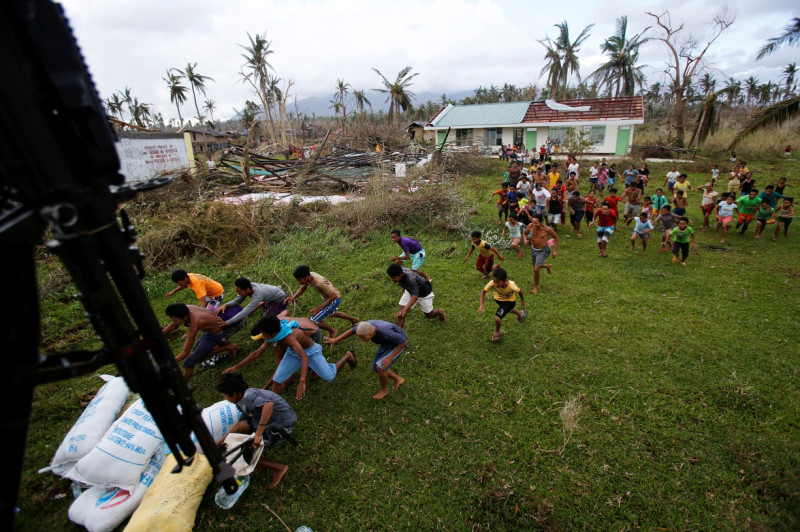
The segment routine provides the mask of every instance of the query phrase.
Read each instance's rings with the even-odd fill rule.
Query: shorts
[[[706,205],[701,205],[701,209],[703,214],[706,215],[711,214],[716,206],[714,202],[710,204]]]
[[[737,220],[737,223],[749,223],[755,218],[755,214],[739,213]]]
[[[324,318],[334,313],[337,309],[340,304],[341,300],[340,298],[336,298],[336,299],[326,306],[318,313],[309,318],[316,323],[318,323],[324,320]]]
[[[492,269],[494,260],[494,255],[487,256],[479,255],[476,261],[476,269],[487,275]]]
[[[536,204],[534,207],[534,214],[543,214],[545,209],[545,206]]]
[[[793,219],[792,217],[783,217],[779,216],[777,219],[778,224],[779,223],[783,223],[787,229],[790,225]]]
[[[756,219],[757,223],[757,224],[761,224],[765,226],[766,225],[769,218],[763,218],[765,219],[759,218]]]
[[[221,305],[224,299],[224,293],[219,296],[214,297],[210,296],[206,296],[204,297],[206,304],[206,308],[210,310],[214,309]]]
[[[182,367],[188,369],[192,369],[198,364],[204,360],[208,355],[219,343],[223,341],[225,337],[224,333],[212,334],[204,333],[197,341],[193,350],[184,362]]]
[[[583,220],[585,213],[585,211],[575,211],[575,213],[574,214],[570,214],[570,221],[572,224],[579,223]]]
[[[722,217],[718,215],[717,214],[717,219],[722,225],[728,224],[732,222],[733,216],[728,216]]]
[[[594,211],[586,211],[585,214],[585,218],[587,222],[588,223],[592,223],[594,216]]]
[[[561,214],[559,213],[556,214],[550,213],[547,214],[547,219],[548,223],[555,224],[561,223],[560,222],[561,218]]]
[[[650,234],[645,232],[634,231],[632,234],[632,238],[633,236],[637,236],[640,238],[645,240],[650,238]]]
[[[624,218],[629,216],[634,217],[640,212],[641,205],[637,205],[626,203],[623,213]]]
[[[597,241],[600,242],[604,240],[607,242],[614,231],[614,226],[597,226]]]
[[[424,297],[418,297],[412,308],[416,307],[423,311],[425,314],[432,312],[433,308],[434,293],[432,292]],[[410,293],[405,290],[399,302],[399,305],[404,307],[410,301],[411,297]]]
[[[668,182],[668,190],[672,191],[674,187],[675,183],[673,182]]]
[[[421,267],[424,262],[426,257],[425,251],[426,250],[422,249],[418,252],[410,255],[412,261],[412,265],[411,267],[412,271],[416,271]]]
[[[316,343],[305,351],[309,359],[308,366],[313,371],[321,378],[327,382],[331,382],[336,377],[337,371],[335,364],[327,362],[322,353],[322,347]],[[277,383],[282,384],[292,376],[297,370],[301,368],[301,358],[292,348],[287,347],[284,355],[274,374],[273,379]]]
[[[549,256],[551,251],[550,247],[546,247],[541,249],[531,247],[531,261],[534,267],[540,267],[544,265],[545,261]]]
[[[295,426],[294,423],[285,427],[279,427],[268,424],[267,425],[262,435],[262,439],[265,451],[275,447],[286,440],[284,434],[291,434]],[[259,419],[248,418],[248,424],[251,433],[256,431]]]
[[[495,316],[501,319],[503,319],[510,311],[514,309],[516,305],[516,301],[501,301],[495,300],[498,306],[498,310],[496,311]]]
[[[590,178],[589,181],[590,184],[597,184],[598,182],[598,178]]]
[[[377,372],[377,368],[379,363],[385,358],[391,355],[391,354],[397,346],[393,345],[381,345],[376,351],[373,360],[372,367],[372,371]],[[390,365],[383,370],[385,371],[389,370],[399,359],[405,350],[405,348],[403,348],[394,359]]]
[[[502,214],[504,213],[508,213],[508,205],[507,203],[499,202],[501,203],[497,203],[497,207],[498,213]]]
[[[518,246],[520,242],[521,238],[522,237],[511,237],[510,240],[512,246]]]
[[[677,207],[675,208],[674,208],[672,212],[676,215],[681,216],[685,215],[686,211],[686,209],[685,208]]]
[[[609,186],[613,186],[615,183],[615,179],[613,178],[608,178],[608,182],[607,185]]]
[[[276,316],[285,310],[288,306],[282,302],[284,301],[278,301],[276,302],[268,302],[264,304],[264,317]]]

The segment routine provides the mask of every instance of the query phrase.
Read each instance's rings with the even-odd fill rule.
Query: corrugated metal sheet
[[[438,117],[431,126],[438,127],[490,126],[520,124],[523,120],[531,102],[514,102],[490,104],[462,105],[455,105]]]

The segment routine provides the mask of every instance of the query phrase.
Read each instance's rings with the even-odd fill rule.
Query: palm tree
[[[387,94],[387,100],[390,104],[388,116],[388,123],[392,126],[395,113],[399,114],[401,111],[413,110],[413,105],[411,100],[415,95],[407,89],[411,84],[411,80],[419,74],[417,73],[411,74],[412,67],[407,66],[399,72],[394,82],[390,82],[377,68],[372,68],[381,78],[385,88],[372,89],[382,93]]]
[[[206,90],[205,83],[214,79],[200,74],[195,71],[197,63],[192,64],[188,63],[184,71],[175,69],[187,79],[191,85],[194,102],[196,107],[198,122],[202,123],[203,119],[197,101],[196,92],[200,92],[204,97],[206,94]]]
[[[726,86],[725,88],[729,106],[730,105],[733,106],[737,101],[738,103],[741,93],[741,82],[732,77],[731,77],[725,82]]]
[[[766,44],[759,51],[757,55],[757,60],[761,60],[764,56],[769,55],[779,48],[785,45],[796,46],[800,43],[800,18],[795,17],[789,25],[785,29],[785,33],[779,36],[769,39]]]
[[[178,114],[181,127],[183,126],[183,122],[180,107],[187,99],[187,94],[188,88],[181,84],[182,76],[173,72],[177,69],[171,68],[166,71],[167,77],[162,78],[168,85],[170,92],[170,101],[175,104]]]
[[[106,107],[107,113],[113,116],[118,116],[121,121],[123,118],[123,109],[122,107],[124,102],[120,98],[119,94],[115,92],[112,96],[104,101]]]
[[[129,114],[131,114],[131,120],[133,120],[131,111],[131,107],[133,103],[133,99],[130,87],[126,87],[124,90],[119,92],[121,103],[126,105],[128,109]],[[120,115],[124,121],[124,111],[121,110]]]
[[[349,83],[345,83],[343,79],[337,79],[336,91],[333,95],[333,102],[335,102],[339,105],[335,108],[335,112],[338,109],[342,111],[342,126],[344,129],[347,119],[347,112],[346,103],[347,95],[351,87]]]
[[[757,97],[759,90],[760,81],[754,76],[750,76],[745,82],[745,88],[748,105],[752,105],[753,101],[757,99]]]
[[[151,116],[151,104],[140,103],[137,98],[133,98],[129,108],[131,119],[137,126],[144,128],[150,120]]]
[[[365,105],[371,109],[372,105],[366,96],[366,95],[364,90],[353,90],[353,96],[355,103],[356,108],[361,116],[364,114]]]
[[[571,74],[576,74],[580,83],[580,77],[578,53],[582,44],[589,36],[589,31],[595,24],[591,24],[584,28],[574,42],[570,40],[568,24],[566,20],[561,23],[555,25],[559,30],[559,34],[555,41],[556,47],[561,57],[561,80],[562,86],[561,99],[566,98],[566,92],[568,79]]]
[[[548,73],[547,82],[547,86],[550,98],[554,98],[556,94],[561,77],[562,66],[561,57],[555,44],[548,37],[543,41],[538,41],[546,50],[544,58],[545,64],[540,72],[540,77],[546,72]]]
[[[599,82],[599,87],[606,85],[609,89],[615,85],[615,96],[633,96],[637,85],[641,86],[644,80],[643,66],[636,66],[640,46],[652,39],[643,37],[644,33],[648,31],[650,27],[645,28],[642,32],[629,39],[627,37],[627,15],[616,20],[616,32],[601,45],[601,50],[610,56],[609,60],[589,76]]]
[[[795,77],[798,72],[798,69],[796,63],[792,63],[783,68],[781,79],[785,79],[785,88],[784,97],[787,98],[794,92],[795,88]]]
[[[246,60],[243,68],[250,71],[250,73],[241,75],[252,84],[261,100],[264,110],[270,122],[270,130],[274,141],[275,135],[271,106],[271,101],[272,93],[268,88],[270,75],[269,71],[273,68],[268,61],[269,56],[275,52],[269,49],[271,42],[266,40],[265,35],[263,36],[258,34],[254,37],[247,33],[250,42],[249,46],[238,45],[248,53],[240,55]]]
[[[204,110],[208,112],[210,117],[210,121],[212,122],[214,121],[213,116],[213,111],[216,109],[215,104],[216,102],[212,99],[208,100],[207,98],[204,103]]]
[[[706,95],[714,90],[717,82],[711,75],[710,73],[705,73],[703,77],[700,80],[700,86],[704,94]]]

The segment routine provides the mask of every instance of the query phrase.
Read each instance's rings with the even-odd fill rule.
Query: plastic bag
[[[246,476],[252,473],[258,463],[259,459],[263,452],[264,446],[263,442],[256,448],[253,451],[252,457],[249,463],[245,460],[243,456],[239,455],[233,463],[231,464],[237,477]],[[252,437],[252,435],[236,433],[229,433],[225,438],[224,442],[229,450],[244,442]],[[239,454],[239,450],[233,453],[235,455]]]

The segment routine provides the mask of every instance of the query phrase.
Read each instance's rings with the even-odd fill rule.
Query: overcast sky
[[[558,35],[554,24],[567,20],[573,41],[587,24],[595,24],[580,52],[581,74],[585,77],[604,61],[599,45],[614,32],[616,18],[627,14],[629,37],[654,24],[646,10],[659,14],[669,8],[674,26],[685,24],[684,34],[704,43],[711,35],[710,19],[723,3],[705,0],[623,0],[612,2],[589,0],[542,2],[515,0],[87,0],[63,0],[64,7],[102,99],[128,86],[139,100],[150,104],[167,119],[178,116],[163,78],[168,67],[184,68],[187,63],[197,63],[196,71],[216,80],[208,83],[207,97],[216,101],[215,118],[229,118],[247,99],[258,101],[250,87],[240,81],[242,44],[248,43],[247,34],[266,34],[274,53],[269,59],[279,78],[294,80],[293,94],[299,99],[315,96],[331,97],[339,77],[356,89],[371,89],[381,86],[373,66],[391,80],[407,65],[417,73],[412,92],[454,93],[492,84],[545,85],[540,75],[544,49],[537,41]],[[769,38],[782,34],[792,17],[800,16],[798,0],[730,0],[727,5],[737,20],[712,47],[708,58],[711,71],[717,79],[757,77],[760,81],[778,80],[782,68],[800,57],[800,48],[785,47],[756,63],[755,53]],[[663,42],[653,41],[642,46],[640,60],[647,65],[648,83],[662,80],[667,51]],[[190,99],[183,112],[184,118],[195,115]],[[369,99],[375,104],[385,99],[374,92]]]

